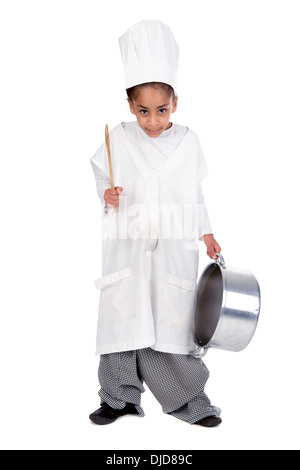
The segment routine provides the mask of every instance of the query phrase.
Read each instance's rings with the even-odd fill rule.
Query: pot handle
[[[207,353],[209,348],[204,348],[206,347],[199,346],[198,348],[190,352],[189,354],[198,359],[203,358]]]
[[[216,260],[222,267],[222,268],[226,269],[225,261],[222,255],[221,254],[216,252],[216,254],[218,257],[218,259]]]

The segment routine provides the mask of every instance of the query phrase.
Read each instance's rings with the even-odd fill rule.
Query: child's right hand
[[[118,207],[119,205],[119,195],[122,193],[123,189],[122,187],[115,187],[114,189],[110,188],[106,189],[104,195],[104,199],[108,206],[109,205],[114,207]]]

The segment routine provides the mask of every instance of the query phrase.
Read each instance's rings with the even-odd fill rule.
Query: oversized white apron
[[[102,354],[150,347],[158,351],[180,354],[187,354],[196,347],[194,340],[194,317],[198,271],[199,234],[202,230],[199,226],[200,213],[203,209],[197,202],[197,187],[207,174],[206,167],[198,137],[190,129],[170,157],[156,169],[150,169],[128,139],[121,123],[110,134],[113,173],[115,186],[122,186],[123,190],[118,208],[109,210],[107,214],[102,209],[102,277],[94,282],[100,291],[96,354]],[[90,160],[109,176],[108,161],[104,144]]]

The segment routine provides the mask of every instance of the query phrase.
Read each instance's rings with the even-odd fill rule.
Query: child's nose
[[[157,116],[153,115],[155,116],[149,116],[149,118],[148,125],[153,126],[157,125],[158,124],[158,120]]]

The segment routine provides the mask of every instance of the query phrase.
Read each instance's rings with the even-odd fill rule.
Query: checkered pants
[[[122,409],[127,402],[134,404],[140,416],[144,416],[144,412],[141,406],[141,393],[145,391],[143,385],[144,381],[160,404],[164,413],[171,414],[177,418],[192,424],[199,420],[212,415],[220,415],[221,410],[211,405],[210,401],[204,392],[204,388],[209,376],[209,372],[202,360],[189,355],[182,355],[159,352],[150,348],[100,355],[99,375],[101,404],[106,403],[113,408]]]

